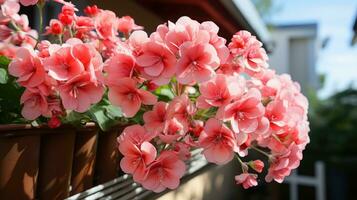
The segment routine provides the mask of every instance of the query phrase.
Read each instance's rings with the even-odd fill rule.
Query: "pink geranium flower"
[[[176,58],[168,48],[162,44],[153,41],[149,41],[144,44],[142,50],[142,54],[136,58],[137,64],[143,68],[143,72],[148,76],[148,78],[153,80],[153,82],[159,85],[167,84],[172,77],[175,73],[175,68]]]
[[[206,122],[204,129],[199,138],[199,143],[200,147],[204,148],[203,154],[209,162],[212,162],[220,165],[228,163],[233,158],[234,154],[233,150],[234,150],[236,145],[235,138],[233,132],[220,121],[216,119],[212,118]]]
[[[263,162],[260,160],[253,160],[255,161],[250,161],[249,164],[249,166],[257,172],[260,173],[263,171],[264,166],[264,162]]]
[[[38,88],[29,88],[24,91],[24,92],[21,97],[20,103],[24,105],[21,113],[25,118],[29,120],[33,120],[42,115],[44,116],[48,116],[50,115],[49,110],[47,99],[47,94],[43,91]]]
[[[95,18],[95,26],[97,33],[101,39],[107,39],[112,41],[116,40],[117,31],[118,27],[117,18],[114,12],[108,10],[104,10],[100,12],[99,13]]]
[[[167,114],[166,118],[169,119],[175,118],[183,125],[184,129],[184,130],[188,130],[189,124],[188,118],[191,116],[193,116],[196,111],[196,109],[194,105],[190,100],[187,95],[180,95],[182,96],[175,97],[170,103],[167,109]]]
[[[268,57],[265,50],[262,47],[261,49],[262,44],[258,44],[260,45],[252,45],[247,49],[243,55],[243,60],[244,66],[248,71],[249,72],[258,72],[262,70],[263,68],[267,68],[268,66],[268,62],[267,64],[268,58]]]
[[[258,89],[252,88],[240,99],[226,106],[219,108],[216,116],[220,119],[227,120],[231,121],[232,128],[237,134],[241,131],[245,133],[252,133],[258,129],[259,125],[260,119],[264,114],[265,110],[261,102],[261,95]]]
[[[274,180],[279,183],[282,183],[285,177],[289,175],[290,175],[292,169],[294,169],[298,167],[302,158],[302,149],[298,148],[300,147],[296,145],[291,145],[289,148],[282,152],[276,153],[277,154],[273,157],[273,161],[271,164],[269,168],[268,173],[265,179],[268,182],[272,182],[270,181]]]
[[[144,28],[135,24],[134,19],[129,16],[124,16],[118,19],[118,30],[126,35],[128,35],[134,30],[140,30]]]
[[[178,68],[176,73],[178,82],[182,84],[186,84],[201,83],[210,79],[215,75],[215,69],[219,66],[220,62],[216,51],[212,45],[203,43],[196,44],[191,42],[186,42],[180,46],[180,53],[181,57],[178,62],[176,67]]]
[[[148,169],[147,175],[145,180],[141,182],[144,188],[151,190],[158,193],[163,191],[167,188],[174,189],[178,187],[180,182],[180,179],[184,174],[186,167],[184,161],[180,160],[178,156],[175,152],[171,151],[163,151],[155,161],[151,163]]]
[[[19,48],[16,53],[16,58],[10,63],[9,68],[9,73],[14,76],[18,77],[17,82],[21,85],[27,87],[34,87],[39,85],[44,81],[46,76],[44,68],[42,63],[40,59],[37,57],[32,49],[23,48]]]
[[[146,131],[145,128],[139,125],[133,125],[126,127],[122,132],[122,133],[117,139],[117,140],[119,144],[125,141],[129,141],[139,147],[140,147],[142,143],[146,141],[148,142],[156,136],[156,135],[151,132]]]
[[[104,87],[100,84],[93,82],[89,73],[84,73],[78,75],[71,79],[66,82],[58,88],[63,103],[64,109],[74,110],[78,112],[83,112],[87,111],[92,104],[98,103],[101,99],[103,95],[104,91]]]
[[[147,33],[144,31],[138,30],[140,31],[134,31],[130,36],[128,39],[128,43],[132,51],[134,56],[138,56],[142,54],[143,52],[143,48],[145,43],[149,41],[149,39]]]
[[[20,11],[20,6],[18,2],[16,1],[11,1],[7,0],[2,4],[0,8],[0,22],[3,23],[8,22],[12,19],[10,18],[13,17]]]
[[[200,24],[200,29],[208,31],[210,37],[209,42],[216,50],[221,63],[225,63],[227,60],[229,56],[229,50],[226,45],[226,39],[223,38],[218,36],[219,27],[213,22],[211,21],[207,21]]]
[[[145,123],[145,128],[150,131],[156,132],[160,132],[163,131],[166,119],[166,115],[168,104],[164,102],[157,102],[151,111],[147,111],[143,116],[143,119]]]
[[[73,53],[72,47],[68,46],[67,46],[59,48],[56,52],[50,52],[51,56],[45,59],[44,60],[44,64],[47,68],[48,70],[48,74],[53,78],[57,80],[62,81],[68,80],[76,76],[85,70],[85,69],[83,65],[78,58],[75,57]]]
[[[121,159],[120,163],[121,169],[126,173],[134,174],[133,175],[134,180],[139,182],[144,180],[146,175],[147,166],[155,160],[157,152],[156,153],[156,148],[150,143],[145,141],[138,146],[127,140],[124,141],[119,144],[119,149],[121,153],[125,156]]]
[[[38,1],[39,0],[20,0],[20,3],[25,6],[35,5]]]
[[[125,128],[122,133],[117,139],[119,144],[119,150],[124,156],[121,161],[120,164],[124,172],[134,174],[134,179],[139,182],[145,179],[147,167],[150,163],[154,161],[157,153],[155,147],[149,142],[155,135],[148,133],[142,126],[138,125],[133,125]]]
[[[257,40],[255,36],[253,36],[247,31],[238,31],[232,38],[231,42],[228,46],[235,59],[239,61],[235,61],[240,63],[241,61],[248,73],[254,73],[259,72],[263,69],[268,67],[268,62],[267,64],[268,57],[265,51],[262,47],[262,43]]]
[[[179,155],[180,160],[186,161],[187,160],[191,157],[190,147],[191,147],[190,145],[184,142],[176,142],[175,144],[174,142],[174,147],[173,149],[176,153],[177,151],[178,157]]]
[[[186,16],[184,16],[179,18],[176,22],[177,23],[168,22],[168,27],[164,25],[159,26],[157,30],[157,34],[160,35],[160,39],[164,41],[165,43],[175,55],[179,55],[179,50],[181,45],[186,42],[189,41],[198,41],[206,43],[210,42],[209,41],[209,33],[206,31],[200,31],[200,25],[197,21],[193,20]]]
[[[131,78],[133,74],[135,65],[135,61],[133,57],[133,56],[126,54],[122,53],[118,53],[113,56],[105,62],[104,66],[104,70],[107,74],[107,81],[111,82],[115,82],[118,78],[122,78],[127,77]]]
[[[67,40],[67,43],[71,42],[71,40],[75,43],[72,48],[73,53],[74,57],[78,59],[82,64],[84,68],[84,70],[90,74],[91,78],[94,82],[98,80],[96,79],[101,79],[101,75],[103,66],[103,60],[101,56],[97,50],[92,46],[88,44],[84,44],[79,40],[75,38],[73,38],[73,39]]]
[[[13,30],[8,27],[9,26],[4,25],[0,25],[0,40],[3,41],[7,40],[12,34]]]
[[[225,75],[219,74],[212,79],[199,85],[201,95],[197,99],[197,106],[200,108],[204,108],[206,109],[212,106],[215,107],[219,107],[228,104],[232,99],[237,97],[243,94],[244,90],[244,79],[237,77],[229,77]]]
[[[183,136],[186,131],[185,129],[184,131],[184,126],[175,118],[173,118],[166,121],[165,124],[163,131],[159,134],[160,139],[165,143],[169,144],[172,143],[178,139]]]
[[[122,109],[123,113],[126,117],[132,117],[139,111],[141,104],[150,105],[155,104],[157,100],[156,96],[149,92],[145,90],[136,88],[136,84],[137,84],[135,80],[128,78],[122,78],[114,82],[109,84],[109,99],[114,105],[118,106]]]
[[[252,44],[255,44],[260,41],[258,41],[255,36],[252,36],[250,32],[243,30],[242,30],[233,35],[231,41],[228,46],[229,48],[229,49],[233,55],[242,55],[247,47]]]
[[[256,178],[257,180],[257,176],[256,174],[252,174],[248,173],[244,172],[246,173],[243,173],[239,175],[235,176],[236,183],[238,184],[242,184],[243,188],[246,189],[251,188],[249,187],[257,186],[257,183],[258,185]]]

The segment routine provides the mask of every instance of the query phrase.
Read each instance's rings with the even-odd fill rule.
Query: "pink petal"
[[[138,92],[140,96],[140,98],[143,104],[148,105],[154,105],[157,101],[157,97],[153,94],[145,90],[139,90]]]

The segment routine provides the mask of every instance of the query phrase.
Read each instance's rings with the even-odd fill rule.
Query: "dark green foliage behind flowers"
[[[328,99],[319,103],[314,109],[314,113],[311,117],[311,134],[310,132],[311,139],[310,150],[320,153],[324,156],[344,156],[357,155],[357,90],[352,89],[348,89],[332,96]]]
[[[24,90],[24,88],[19,86],[15,81],[14,77],[10,76],[7,71],[8,66],[11,60],[6,57],[0,55],[0,124],[21,123],[25,122],[21,115],[20,97]]]

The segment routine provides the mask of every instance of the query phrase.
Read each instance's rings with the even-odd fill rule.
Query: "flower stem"
[[[251,148],[264,155],[268,157],[269,159],[271,156],[271,155],[264,151],[254,146],[251,147]]]
[[[240,158],[236,153],[235,156],[239,162],[241,166],[242,172],[244,173],[248,171],[248,167]]]
[[[41,39],[41,36],[43,32],[43,16],[44,18],[43,13],[43,9],[44,5],[40,4],[37,4],[37,6],[39,13],[39,31],[38,29],[39,35],[39,39]]]

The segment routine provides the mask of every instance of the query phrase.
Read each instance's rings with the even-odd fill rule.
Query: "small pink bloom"
[[[77,38],[73,38],[66,41],[70,43],[73,39],[74,40],[73,42],[79,42],[78,44],[74,44],[72,48],[73,54],[82,64],[84,68],[85,71],[89,73],[93,82],[97,82],[97,81],[102,79],[103,60],[101,56],[97,50],[92,46],[89,44],[84,44],[79,40]]]
[[[85,39],[86,37],[90,37],[90,30],[91,32],[94,28],[94,23],[93,19],[89,17],[79,16],[80,17],[76,17],[75,27],[76,31],[76,37],[78,38]]]
[[[232,128],[234,132],[238,133],[241,131],[245,133],[252,133],[257,130],[259,125],[260,119],[264,114],[265,110],[261,102],[261,95],[258,89],[252,88],[241,98],[232,103],[220,108],[217,113],[217,118],[225,120],[230,120],[231,122]]]
[[[128,35],[134,30],[140,30],[144,28],[135,24],[134,19],[129,16],[124,16],[118,19],[118,30],[126,35]]]
[[[260,160],[253,160],[255,161],[250,161],[249,164],[249,166],[257,172],[260,173],[262,172],[264,167],[264,163]]]
[[[148,142],[156,136],[156,135],[151,132],[146,131],[145,128],[139,125],[133,125],[126,127],[122,132],[122,133],[117,139],[117,140],[119,144],[125,141],[129,141],[139,147],[142,143],[146,141]]]
[[[261,44],[257,45],[251,45],[246,51],[243,55],[243,59],[244,67],[246,68],[247,72],[253,73],[261,71],[263,69],[268,67],[268,65],[267,60],[268,62],[268,57],[265,50],[261,47],[263,45]]]
[[[154,146],[150,142],[155,136],[155,134],[150,133],[145,130],[142,126],[138,125],[132,125],[125,128],[121,134],[117,139],[119,146],[119,150],[124,156],[120,163],[122,170],[127,173],[133,173],[135,181],[140,182],[145,179],[146,174],[147,170],[147,166],[152,162],[153,162],[156,157],[157,152]]]
[[[57,35],[62,34],[64,29],[63,25],[60,21],[56,19],[52,19],[50,22],[50,23],[49,27],[45,28],[48,30],[46,30],[46,34],[52,34]]]
[[[143,187],[147,189],[158,193],[163,191],[167,188],[174,189],[178,187],[180,182],[180,179],[184,174],[186,167],[184,161],[180,160],[178,156],[175,152],[171,151],[163,151],[159,156],[154,162],[150,164],[147,174],[146,179],[142,183]]]
[[[13,1],[7,0],[2,4],[0,8],[0,22],[5,23],[5,22],[9,22],[13,16],[17,15],[17,14],[20,10],[20,6],[18,2],[17,1]]]
[[[92,81],[89,73],[84,73],[74,77],[66,82],[58,88],[63,104],[64,108],[70,110],[74,110],[78,112],[83,112],[87,111],[92,104],[98,103],[101,99],[104,92],[104,88],[103,86]]]
[[[42,115],[44,116],[48,116],[50,114],[49,111],[47,100],[47,95],[42,92],[39,88],[27,88],[22,95],[20,100],[21,104],[24,104],[23,108],[21,113],[23,117],[29,120],[33,120]]]
[[[21,85],[27,87],[34,87],[39,85],[44,81],[46,76],[45,71],[43,65],[41,61],[35,54],[32,49],[24,48],[19,48],[16,53],[16,58],[10,63],[9,68],[9,73],[13,76],[18,77],[17,82]]]
[[[279,183],[282,183],[285,177],[289,175],[290,175],[292,169],[294,169],[298,167],[302,158],[302,149],[300,149],[298,145],[291,145],[290,147],[282,152],[273,153],[273,161],[270,165],[267,176],[266,175],[265,180],[268,182],[272,182],[270,181],[274,180]]]
[[[204,149],[203,153],[206,158],[209,162],[212,162],[220,165],[228,163],[229,161],[233,159],[235,146],[236,146],[233,132],[220,121],[216,119],[212,118],[206,122],[204,129],[199,138],[199,145]]]
[[[51,56],[45,59],[44,60],[44,64],[47,68],[48,70],[48,74],[53,78],[57,80],[62,81],[68,80],[76,76],[81,73],[85,70],[83,64],[84,63],[81,63],[79,59],[77,59],[73,53],[72,47],[66,46],[65,46],[52,53],[50,52]]]
[[[109,88],[109,100],[115,105],[120,107],[126,117],[132,117],[139,111],[141,104],[150,105],[154,105],[157,100],[156,96],[149,92],[145,90],[136,88],[136,84],[137,84],[135,80],[128,78],[120,78],[116,82],[110,83]]]
[[[248,150],[251,144],[251,139],[252,141],[250,134],[245,133],[243,132],[239,132],[241,133],[237,133],[236,136],[237,148],[235,148],[235,152],[236,152],[240,155],[238,156],[244,157],[248,155]]]
[[[180,53],[181,57],[178,62],[176,67],[177,71],[176,73],[178,82],[182,84],[186,84],[201,83],[210,79],[215,75],[215,69],[220,65],[220,61],[215,50],[212,45],[203,43],[195,44],[191,42],[186,42],[180,46]]]
[[[85,14],[89,16],[94,16],[98,14],[99,13],[99,9],[98,9],[97,5],[92,5],[94,6],[87,6],[84,10]]]
[[[189,144],[182,142],[176,142],[175,144],[174,142],[173,149],[176,153],[177,152],[180,159],[181,160],[185,161],[189,159],[191,157],[190,146]]]
[[[155,148],[152,144],[148,142],[144,142],[138,146],[127,140],[125,140],[119,144],[119,148],[120,152],[125,156],[121,159],[120,164],[121,168],[125,173],[129,173],[133,174],[134,180],[138,182],[144,181],[146,173],[147,167],[147,166],[155,160],[156,156],[157,153]]]
[[[4,25],[0,25],[0,40],[3,41],[8,39],[12,34],[13,30],[8,27],[9,26]]]
[[[159,85],[167,84],[172,77],[175,73],[175,68],[176,58],[165,45],[156,42],[150,41],[145,43],[142,50],[142,54],[136,58],[136,61],[139,66],[143,68],[144,73],[148,75],[149,79],[152,79],[153,82]]]
[[[205,30],[209,32],[210,38],[209,42],[216,50],[221,63],[225,63],[227,60],[229,56],[229,50],[226,46],[226,39],[223,38],[218,36],[219,27],[213,22],[211,21],[207,21],[202,23],[201,22],[200,29]]]
[[[143,52],[143,48],[145,43],[149,41],[149,39],[147,33],[144,31],[138,30],[140,31],[134,31],[130,36],[128,39],[128,43],[133,52],[133,55],[138,56],[142,54]]]
[[[38,1],[39,0],[20,0],[20,3],[25,6],[35,5]]]
[[[255,174],[246,173],[242,173],[242,174],[235,176],[236,183],[238,184],[242,184],[243,188],[246,189],[251,188],[249,187],[257,186],[258,184],[256,178],[257,180],[257,175]]]
[[[48,126],[51,128],[58,128],[61,124],[61,120],[56,116],[52,116],[48,122]]]
[[[49,57],[50,55],[49,50],[49,46],[52,44],[47,40],[41,40],[43,41],[39,42],[37,48],[38,46],[39,54],[38,52],[39,57],[44,58]]]
[[[186,131],[183,126],[176,118],[173,118],[166,121],[165,124],[163,131],[159,134],[160,139],[165,143],[169,144],[172,143],[178,139],[183,136]]]
[[[175,118],[183,125],[184,129],[184,130],[188,130],[189,124],[189,120],[188,122],[189,117],[194,115],[196,111],[195,105],[191,102],[187,95],[184,95],[183,93],[183,95],[176,97],[170,102],[168,107],[167,110],[167,117],[165,118],[170,119]]]
[[[242,95],[244,91],[244,79],[236,77],[230,77],[222,74],[218,74],[212,79],[199,85],[201,95],[197,98],[197,106],[200,108],[204,108],[206,109],[212,107],[210,106],[219,107],[228,104],[232,99]]]
[[[164,102],[157,102],[154,106],[152,110],[153,111],[148,111],[143,115],[143,119],[145,123],[145,128],[150,131],[156,132],[160,132],[163,131],[166,119],[166,115],[168,104]]]
[[[288,109],[288,102],[286,101],[274,100],[274,101],[269,103],[266,107],[266,112],[265,116],[269,119],[271,126],[271,128],[276,129],[278,129],[285,126],[286,124],[286,117]]]
[[[131,78],[133,74],[135,65],[135,61],[133,57],[130,55],[122,53],[118,53],[113,56],[105,62],[104,66],[104,70],[107,74],[107,81],[110,82],[115,82],[117,79],[127,77]]]
[[[200,136],[204,128],[204,124],[203,121],[197,120],[193,120],[191,123],[191,125],[189,129],[190,131],[193,135],[193,136],[198,137]]]
[[[187,41],[209,43],[209,33],[206,31],[200,31],[200,25],[197,21],[193,20],[186,16],[183,16],[178,19],[176,23],[168,22],[168,27],[165,25],[161,25],[157,30],[156,35],[158,35],[161,37],[155,37],[155,39],[163,41],[170,49],[175,55],[179,55],[179,50],[181,45]]]
[[[101,11],[95,18],[95,26],[97,33],[101,39],[107,39],[112,41],[116,40],[117,31],[117,27],[118,23],[117,22],[117,18],[114,12],[107,10],[103,10],[105,11]]]
[[[265,51],[262,47],[262,43],[257,40],[255,36],[253,36],[247,31],[239,31],[232,37],[232,41],[230,42],[228,46],[230,50],[234,57],[234,60],[238,60],[235,62],[241,62],[248,73],[254,73],[259,72],[263,69],[267,68],[268,66],[268,62],[267,64],[268,57]]]

